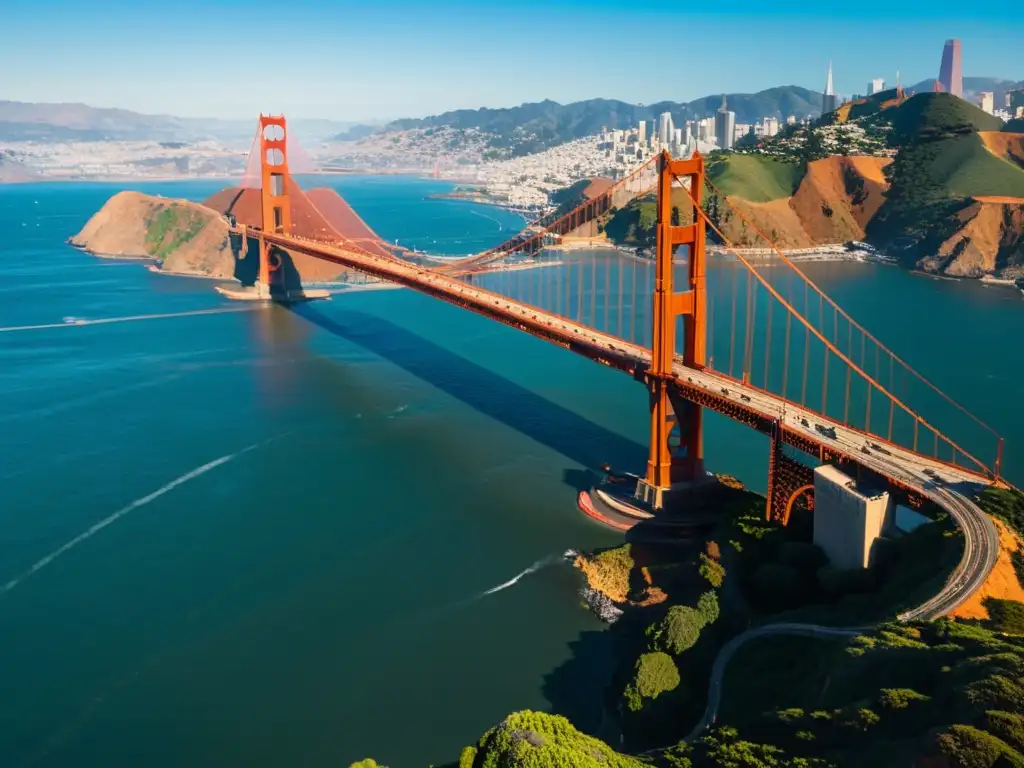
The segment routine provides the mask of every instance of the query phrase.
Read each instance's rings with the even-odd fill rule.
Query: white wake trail
[[[480,594],[477,599],[502,591],[513,586],[525,577],[537,571],[546,566],[554,563],[562,559],[562,556],[549,556],[536,562],[509,580],[485,591]]]
[[[138,499],[96,523],[88,529],[38,561],[22,574],[6,583],[0,590],[0,595],[6,594],[26,579],[48,565],[74,547],[93,536],[125,515],[151,502],[181,485],[206,473],[258,447],[261,443],[256,443],[242,450],[216,459],[188,472],[148,495]]]

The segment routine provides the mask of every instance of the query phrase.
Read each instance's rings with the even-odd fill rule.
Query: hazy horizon
[[[549,99],[562,103],[601,97],[632,103],[683,102],[717,93],[752,93],[787,83],[821,91],[831,59],[837,93],[863,93],[870,78],[882,77],[892,85],[898,69],[906,86],[937,76],[944,40],[956,36],[963,41],[964,72],[1024,81],[1024,57],[1013,54],[1024,34],[1024,20],[985,17],[976,7],[946,1],[887,3],[869,0],[853,8],[787,6],[746,11],[710,8],[692,12],[644,0],[625,6],[605,0],[530,0],[498,6],[447,0],[428,6],[403,0],[384,0],[369,7],[345,2],[328,7],[306,0],[281,5],[237,0],[184,0],[176,6],[172,24],[163,9],[115,0],[100,7],[77,0],[10,0],[4,26],[13,33],[0,50],[0,68],[20,74],[0,94],[7,101],[79,104],[185,118],[248,119],[260,112],[283,112],[294,118],[358,123],[424,116],[457,109],[500,108]],[[282,34],[280,47],[271,33],[260,43],[260,26]]]

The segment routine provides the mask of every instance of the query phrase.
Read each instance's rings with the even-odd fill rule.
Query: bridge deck
[[[864,466],[923,494],[947,510],[965,533],[965,551],[961,563],[941,593],[902,618],[923,618],[945,613],[972,593],[992,569],[999,551],[998,536],[989,518],[967,497],[947,486],[956,486],[967,492],[991,482],[985,475],[925,456],[893,444],[885,444],[885,454],[870,447],[878,438],[712,370],[698,370],[684,366],[679,358],[673,370],[682,389],[696,387],[737,408],[771,420],[778,420],[789,432],[799,434],[809,443],[845,455]],[[429,269],[336,246],[279,234],[259,233],[269,243],[338,263],[412,288],[518,328],[600,362],[635,375],[650,367],[651,353],[647,349],[529,305],[477,287]],[[814,429],[816,424],[835,430],[835,439],[825,438]],[[868,454],[860,449],[869,446]]]

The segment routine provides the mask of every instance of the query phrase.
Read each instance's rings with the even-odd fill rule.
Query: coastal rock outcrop
[[[997,275],[1002,278],[1015,278],[1024,275],[1024,198],[981,196],[976,198],[955,216],[956,229],[952,235],[942,242],[936,254],[919,259],[918,266],[922,270],[957,277],[978,278],[988,275]]]
[[[124,190],[110,198],[107,202],[69,242],[98,256],[121,258],[159,259],[162,268],[170,272],[228,278],[234,277],[235,259],[230,247],[227,220],[209,207],[184,200],[171,199]]]

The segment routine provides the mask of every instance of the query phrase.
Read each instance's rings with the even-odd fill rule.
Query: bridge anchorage
[[[938,389],[845,312],[715,186],[700,155],[678,161],[663,152],[566,213],[558,212],[533,224],[529,230],[483,253],[432,266],[385,245],[332,190],[302,190],[291,176],[285,118],[261,116],[251,170],[252,188],[229,194],[226,216],[240,199],[232,231],[259,260],[257,287],[266,296],[291,300],[295,277],[332,271],[398,284],[525,332],[628,375],[645,385],[649,404],[649,453],[643,475],[609,473],[609,481],[578,496],[581,509],[602,522],[625,531],[643,522],[667,531],[713,524],[718,514],[716,500],[725,487],[704,467],[703,432],[707,410],[756,430],[769,438],[766,517],[786,524],[797,505],[813,505],[813,465],[831,464],[912,506],[936,505],[949,513],[966,537],[964,560],[954,583],[929,610],[946,611],[970,592],[991,569],[999,546],[995,528],[970,497],[982,487],[1001,482],[1002,440],[994,430]],[[604,260],[553,260],[541,253],[549,240],[594,235],[606,215],[628,198],[654,193],[654,259],[619,254]],[[726,216],[766,240],[776,258],[759,266],[732,245],[721,227]],[[906,403],[910,393],[932,408],[952,409],[961,438],[955,441]],[[706,261],[705,240],[710,229],[733,255]],[[975,457],[983,438],[995,447],[989,464]]]

